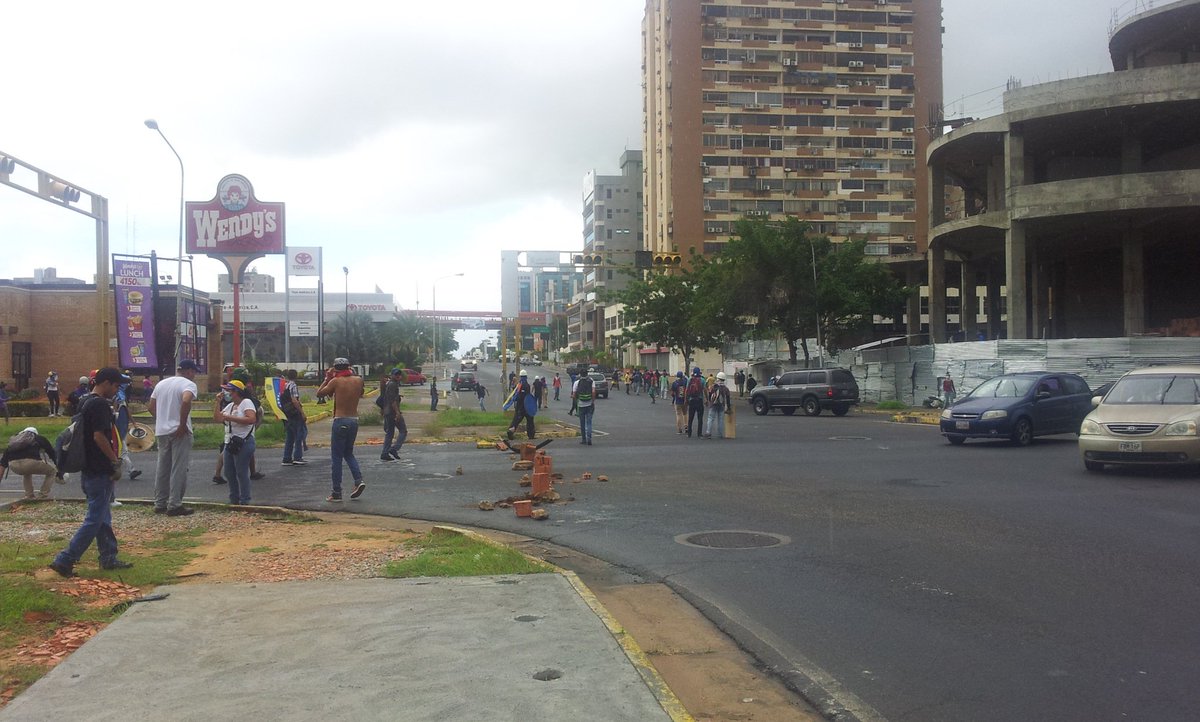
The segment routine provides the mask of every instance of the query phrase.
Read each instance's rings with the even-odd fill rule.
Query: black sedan
[[[968,438],[1007,439],[1020,446],[1029,445],[1035,436],[1078,432],[1083,419],[1091,410],[1092,393],[1084,379],[1074,374],[1039,372],[1025,372],[1000,375],[985,381],[956,403],[942,411],[939,429],[951,444],[960,445]]]

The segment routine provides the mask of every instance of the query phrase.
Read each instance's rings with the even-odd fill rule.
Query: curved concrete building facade
[[[1200,277],[1200,0],[1182,0],[1131,17],[1114,27],[1109,43],[1115,72],[1009,90],[1004,97],[1004,114],[972,123],[933,141],[927,155],[932,199],[954,199],[931,205],[929,251],[930,335],[937,342],[960,330],[968,339],[983,331],[990,338],[1052,338],[1133,336],[1170,328],[1173,320],[1200,316],[1195,284]],[[946,287],[960,288],[961,328],[947,327]]]

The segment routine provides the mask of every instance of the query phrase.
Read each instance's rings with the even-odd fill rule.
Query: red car
[[[426,377],[421,373],[412,369],[402,369],[401,374],[401,379],[400,383],[404,385],[424,385],[427,381]]]

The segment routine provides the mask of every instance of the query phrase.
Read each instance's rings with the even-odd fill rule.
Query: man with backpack
[[[486,411],[485,404],[485,399],[488,393],[484,385],[477,381],[475,389],[480,409],[480,411]]]
[[[24,500],[47,499],[57,474],[54,449],[48,439],[38,433],[37,428],[31,426],[24,429],[11,437],[7,446],[0,458],[0,473],[7,470],[22,476],[25,495]],[[40,490],[34,494],[33,476],[41,473],[44,477]]]
[[[200,368],[191,358],[179,361],[177,376],[163,378],[154,388],[147,408],[155,420],[155,431],[159,448],[155,478],[154,512],[171,516],[184,516],[192,514],[193,510],[183,505],[193,439],[192,422],[190,416],[193,402],[199,393],[194,379]]]
[[[66,548],[61,551],[50,564],[50,568],[65,578],[74,576],[73,568],[93,542],[97,543],[101,569],[123,569],[131,567],[132,563],[118,559],[118,545],[112,525],[112,513],[109,503],[115,482],[121,472],[111,401],[122,383],[130,380],[117,369],[105,366],[96,373],[94,391],[95,397],[85,401],[72,435],[70,446],[81,445],[84,455],[81,471],[81,486],[87,500],[87,509],[83,523]]]
[[[579,418],[581,437],[580,444],[592,445],[592,426],[594,411],[593,388],[593,382],[590,375],[584,374],[574,384],[572,390],[573,405]]]
[[[690,439],[694,430],[697,439],[702,438],[705,407],[705,382],[699,367],[694,367],[685,392],[688,414],[687,425],[685,431]]]
[[[686,423],[686,391],[687,381],[683,371],[676,371],[676,379],[670,384],[669,391],[672,404],[674,409],[678,434],[683,434]]]
[[[521,369],[515,390],[504,407],[506,411],[510,407],[514,408],[514,416],[506,432],[509,439],[513,439],[515,431],[519,428],[521,421],[525,419],[527,437],[531,440],[535,438],[535,416],[537,409],[532,392],[532,388],[525,369]]]
[[[730,406],[731,400],[730,391],[726,384],[726,376],[724,372],[717,372],[713,386],[708,391],[708,419],[707,423],[708,433],[704,438],[712,438],[715,429],[718,438],[724,438],[724,417]]]
[[[295,369],[288,369],[285,373],[285,380],[282,385],[279,398],[280,410],[284,413],[285,437],[282,465],[307,465],[303,457],[304,450],[303,439],[305,435],[304,431],[307,421],[302,405],[302,401],[296,380],[298,374]]]

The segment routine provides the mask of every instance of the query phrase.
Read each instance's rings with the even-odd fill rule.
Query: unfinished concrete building
[[[1182,0],[1137,13],[1113,25],[1108,44],[1115,72],[1012,89],[1004,95],[1004,114],[968,124],[932,142],[927,156],[932,198],[946,198],[948,187],[961,188],[961,203],[932,205],[929,249],[930,335],[936,343],[953,335],[1022,338],[1116,337],[1179,331],[1183,319],[1200,316],[1194,285],[1200,272],[1200,0]],[[947,287],[958,288],[962,307],[960,327],[947,325]]]

